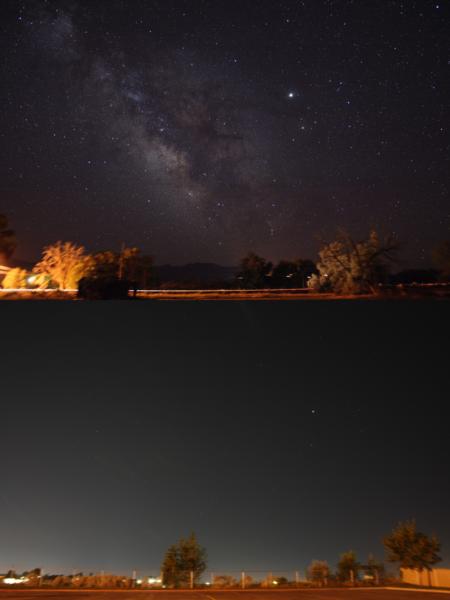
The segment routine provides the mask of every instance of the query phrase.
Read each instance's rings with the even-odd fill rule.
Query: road
[[[332,589],[322,590],[314,589],[296,590],[262,591],[253,590],[239,591],[199,590],[194,592],[188,591],[152,591],[118,590],[108,591],[100,590],[96,591],[63,589],[59,590],[25,590],[0,589],[0,600],[57,600],[61,598],[73,600],[445,600],[450,593],[407,590],[385,589],[372,589]]]

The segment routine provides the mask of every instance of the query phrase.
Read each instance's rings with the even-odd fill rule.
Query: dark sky
[[[43,246],[62,238],[82,243],[90,250],[118,248],[122,240],[154,255],[157,262],[214,261],[231,265],[251,249],[271,259],[316,256],[318,237],[330,238],[340,226],[361,237],[373,226],[400,239],[405,263],[428,266],[431,247],[449,235],[448,134],[449,62],[448,32],[450,12],[448,1],[287,0],[2,0],[0,10],[2,103],[0,112],[1,210],[9,215],[21,241],[17,257],[35,259]]]
[[[363,561],[371,551],[382,558],[381,538],[399,521],[416,516],[420,530],[440,536],[446,566],[450,566],[450,507],[448,420],[448,343],[450,332],[447,303],[409,302],[341,302],[91,303],[52,302],[2,303],[1,411],[0,572],[11,567],[23,569],[42,565],[46,571],[139,571],[157,572],[166,546],[194,530],[208,551],[210,568],[217,573],[232,569],[285,570],[304,569],[312,559],[327,559],[333,567],[340,553],[352,547]]]

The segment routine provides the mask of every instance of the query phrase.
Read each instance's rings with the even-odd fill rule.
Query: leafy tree
[[[382,244],[376,232],[372,231],[367,240],[355,242],[347,233],[342,232],[335,241],[323,247],[319,253],[320,260],[317,264],[319,274],[311,277],[307,285],[313,289],[319,291],[332,291],[339,294],[355,294],[374,293],[377,289],[377,284],[385,280],[387,276],[389,262],[394,260],[397,247],[390,238]]]
[[[39,580],[41,576],[41,569],[39,568],[35,568],[35,569],[28,571],[26,571],[22,573],[22,577],[23,577],[27,579],[27,585],[30,586],[35,586],[39,584]]]
[[[12,578],[16,579],[18,578],[17,574],[15,570],[9,570],[5,576],[7,578]]]
[[[306,287],[309,277],[314,274],[318,273],[317,269],[314,263],[310,260],[298,259],[294,261],[281,260],[273,269],[271,278],[273,287],[283,287],[287,288],[298,287]]]
[[[8,289],[12,289],[25,288],[27,284],[27,271],[19,268],[13,268],[15,269],[10,269],[4,278],[2,284],[3,288]]]
[[[212,584],[214,587],[221,588],[227,588],[236,587],[238,586],[238,582],[234,577],[227,575],[215,575],[213,579]]]
[[[187,539],[183,538],[176,544],[170,546],[167,551],[163,561],[162,568],[163,580],[164,584],[173,587],[189,586],[191,573],[193,573],[194,584],[196,583],[206,568],[206,550],[200,546],[193,532]]]
[[[253,578],[249,575],[244,575],[243,582],[241,577],[240,584],[242,587],[242,583],[244,588],[247,588],[254,585],[256,583]]]
[[[69,587],[71,583],[71,581],[70,577],[63,575],[58,575],[52,579],[51,582],[52,587],[58,588],[61,587]]]
[[[92,255],[92,261],[90,266],[89,277],[108,278],[113,278],[118,277],[118,269],[119,261],[118,254],[110,251],[102,251],[104,252],[99,252]]]
[[[123,248],[120,253],[116,253],[109,251],[96,253],[92,258],[92,263],[89,275],[90,277],[111,279],[116,278],[129,281],[140,287],[145,289],[149,283],[153,261],[152,257],[147,255],[142,255],[138,248],[134,247],[132,248]]]
[[[391,562],[398,562],[401,568],[418,570],[420,573],[424,570],[430,571],[432,566],[442,560],[439,554],[441,546],[439,540],[434,536],[430,537],[423,533],[417,530],[415,520],[411,520],[406,522],[398,524],[393,530],[390,535],[386,536],[383,541],[387,554],[387,560]]]
[[[4,215],[0,214],[0,263],[4,261],[10,257],[13,253],[17,245],[16,235],[14,231],[8,228],[8,218]]]
[[[373,555],[369,555],[366,565],[362,565],[362,568],[365,574],[371,578],[378,584],[380,580],[380,577],[384,577],[384,572],[385,570],[383,562],[376,560]]]
[[[59,241],[55,244],[44,248],[43,256],[40,262],[35,265],[34,272],[47,276],[58,285],[59,289],[72,289],[77,288],[78,281],[88,272],[91,264],[91,260],[89,256],[85,254],[85,250],[82,246],[78,246],[70,242],[63,242]]]
[[[352,583],[354,583],[358,576],[359,571],[361,567],[360,563],[357,560],[356,555],[354,551],[349,551],[342,554],[338,563],[337,567],[338,577],[343,581],[349,581]]]
[[[313,560],[308,568],[308,575],[310,580],[321,585],[327,585],[330,574],[330,569],[328,563],[325,561],[317,560]]]
[[[445,281],[450,280],[450,240],[447,240],[438,245],[433,251],[432,255],[433,261],[436,266],[440,272],[440,278]]]
[[[178,587],[181,580],[181,567],[178,546],[175,544],[170,546],[166,552],[161,568],[162,574],[162,580],[165,586]]]
[[[240,286],[241,287],[249,289],[262,288],[266,286],[268,282],[268,278],[272,269],[272,264],[261,257],[253,253],[250,253],[240,261],[240,269],[237,275],[237,279]]]

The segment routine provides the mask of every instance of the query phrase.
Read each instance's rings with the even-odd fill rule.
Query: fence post
[[[244,570],[241,574],[241,583],[242,589],[245,589],[245,574]]]
[[[190,588],[193,589],[194,587],[194,571],[191,570],[190,573]]]
[[[297,588],[299,585],[299,572],[297,571],[295,571],[295,581]]]
[[[214,584],[214,574],[212,571],[210,576],[211,580],[211,588]]]

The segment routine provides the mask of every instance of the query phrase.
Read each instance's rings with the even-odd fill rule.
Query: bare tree
[[[90,265],[90,257],[86,255],[83,247],[75,245],[71,242],[64,242],[58,241],[56,244],[45,247],[41,261],[35,265],[34,272],[40,274],[48,276],[57,284],[60,289],[72,289],[77,287],[78,282],[85,274],[88,270]]]

